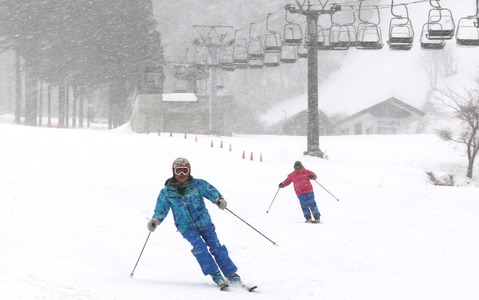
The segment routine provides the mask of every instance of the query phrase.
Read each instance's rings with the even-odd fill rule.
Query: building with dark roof
[[[417,134],[418,126],[425,113],[401,101],[394,97],[391,98],[365,109],[346,118],[335,125],[336,133],[346,135],[377,134]]]

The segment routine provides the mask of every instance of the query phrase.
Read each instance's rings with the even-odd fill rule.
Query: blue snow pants
[[[201,268],[204,275],[210,275],[217,271],[219,267],[223,274],[228,277],[237,271],[237,267],[232,261],[229,256],[226,246],[221,245],[216,234],[214,224],[210,224],[197,230],[189,230],[182,233],[183,237],[190,242],[193,247],[191,251],[197,260]]]
[[[298,195],[298,199],[299,199],[302,211],[305,218],[311,218],[311,213],[313,214],[314,218],[319,218],[321,215],[315,201],[314,192],[310,192],[312,193],[301,194],[303,195]]]

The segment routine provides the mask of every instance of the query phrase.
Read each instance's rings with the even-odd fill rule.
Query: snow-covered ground
[[[13,116],[0,116],[0,299],[232,299],[476,299],[479,294],[479,177],[469,183],[464,177],[467,160],[461,147],[441,141],[433,135],[320,137],[321,148],[328,156],[327,160],[302,156],[306,146],[306,137],[280,136],[247,136],[219,137],[176,134],[134,134],[125,126],[114,131],[53,129],[13,125]],[[147,237],[146,220],[151,217],[158,192],[171,174],[171,163],[178,156],[187,157],[192,164],[192,176],[208,180],[220,190],[228,202],[228,208],[275,242],[276,246],[227,211],[222,211],[212,204],[207,204],[221,241],[226,245],[244,281],[260,286],[255,294],[240,290],[220,293],[209,277],[204,277],[190,252],[190,246],[174,228],[171,215],[150,237],[133,278],[129,276]],[[336,200],[320,186],[313,182],[323,224],[305,224],[292,186],[280,190],[270,210],[266,213],[278,189],[278,185],[293,168],[294,160],[301,160],[305,166],[318,174],[318,181],[341,201]],[[429,171],[454,175],[459,187],[441,187],[430,185],[425,174]]]

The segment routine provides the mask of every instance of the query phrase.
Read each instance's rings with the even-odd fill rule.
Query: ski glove
[[[309,175],[309,177],[312,181],[313,180],[315,179],[314,176],[314,175]]]
[[[227,206],[227,202],[223,199],[225,198],[217,198],[216,201],[216,205],[222,210],[224,210]]]
[[[282,184],[281,182],[279,185],[279,188],[283,188],[284,186],[283,182]]]
[[[151,219],[148,223],[147,226],[147,227],[150,232],[153,232],[159,224],[160,224],[158,219],[156,218]]]

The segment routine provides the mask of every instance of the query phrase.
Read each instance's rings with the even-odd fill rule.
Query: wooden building
[[[335,125],[335,130],[337,134],[348,135],[375,134],[417,134],[418,126],[425,113],[393,97],[384,101],[365,109],[346,118]]]

